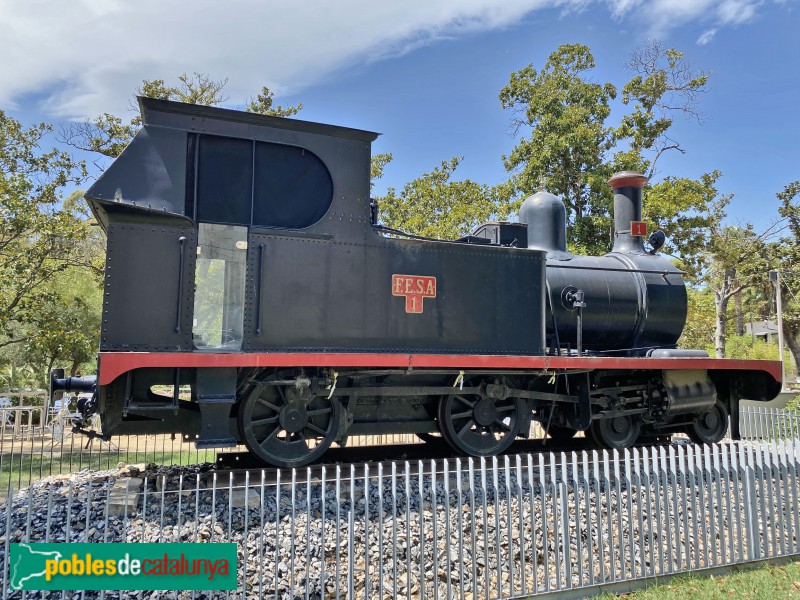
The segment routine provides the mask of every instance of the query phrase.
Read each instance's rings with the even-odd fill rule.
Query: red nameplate
[[[431,276],[425,276],[392,274],[392,296],[404,296],[406,300],[405,305],[405,311],[408,313],[417,314],[423,312],[423,298],[436,298],[436,278]]]

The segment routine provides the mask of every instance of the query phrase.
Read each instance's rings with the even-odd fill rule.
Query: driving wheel
[[[318,459],[325,453],[337,436],[340,419],[341,405],[336,398],[330,399],[324,396],[314,396],[308,387],[270,385],[263,383],[257,385],[244,400],[239,411],[239,429],[246,447],[254,454],[267,463],[281,467],[296,467],[308,464]]]
[[[438,409],[438,422],[442,435],[452,448],[461,453],[474,456],[491,456],[505,451],[513,442],[520,431],[523,412],[526,408],[526,403],[520,398],[508,398],[500,400],[465,394],[451,394],[441,399]]]

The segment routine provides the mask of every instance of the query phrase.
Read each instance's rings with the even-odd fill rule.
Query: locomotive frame
[[[605,447],[626,448],[644,437],[682,430],[701,443],[721,440],[741,398],[769,400],[780,391],[780,362],[709,359],[704,353],[675,349],[687,312],[681,271],[642,246],[641,193],[645,177],[623,172],[609,182],[615,190],[614,250],[604,257],[573,257],[564,242],[563,203],[540,192],[522,205],[519,224],[489,223],[456,242],[383,237],[369,193],[370,145],[377,133],[140,97],[144,128],[85,195],[108,239],[102,330],[97,379],[52,376],[53,393],[92,388],[96,397],[81,407],[84,416],[99,411],[105,436],[128,433],[178,433],[195,439],[198,447],[225,447],[243,443],[262,460],[280,466],[299,466],[319,459],[332,443],[346,444],[347,436],[391,432],[441,435],[457,452],[478,456],[500,453],[539,420],[551,437],[566,439],[583,430]],[[730,423],[737,436],[738,418]]]

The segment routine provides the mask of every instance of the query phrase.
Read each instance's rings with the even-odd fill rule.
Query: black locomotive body
[[[642,435],[687,429],[695,439],[712,442],[722,437],[740,398],[771,399],[779,389],[779,362],[710,360],[704,353],[674,349],[686,318],[686,290],[680,272],[670,262],[643,249],[641,223],[641,175],[626,173],[615,176],[615,242],[613,252],[601,257],[574,256],[566,250],[563,203],[547,193],[536,194],[523,203],[519,223],[487,223],[462,241],[446,242],[383,236],[369,196],[370,144],[378,134],[346,128],[140,98],[144,126],[129,146],[88,191],[86,197],[108,238],[97,399],[84,409],[100,411],[104,435],[131,433],[182,433],[206,448],[244,444],[263,461],[294,467],[318,459],[333,442],[344,444],[349,435],[396,432],[440,435],[457,451],[480,456],[501,452],[539,420],[553,437],[569,437],[581,429],[609,448],[630,446]],[[55,375],[55,390],[92,385]]]

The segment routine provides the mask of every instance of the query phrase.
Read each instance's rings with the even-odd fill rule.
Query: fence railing
[[[42,406],[15,406],[8,410],[8,419],[0,420],[0,500],[4,499],[10,486],[20,489],[42,478],[55,475],[70,474],[86,469],[97,470],[115,469],[119,464],[138,465],[142,471],[147,464],[166,465],[192,465],[215,462],[220,455],[245,451],[244,446],[223,450],[198,450],[192,441],[168,435],[133,435],[117,436],[106,442],[96,439],[92,440],[71,432],[69,413],[45,413]],[[800,413],[788,410],[757,407],[743,407],[740,416],[741,439],[764,441],[786,439],[800,439]],[[352,436],[348,441],[348,447],[424,443],[415,435]],[[532,439],[542,439],[546,436],[540,425],[533,424],[530,434]]]
[[[172,469],[139,480],[121,473],[91,473],[45,480],[13,494],[0,513],[0,563],[7,578],[10,542],[237,542],[239,568],[237,598],[516,598],[800,554],[800,441],[768,442],[736,442],[714,446],[676,445],[618,451],[553,452],[479,459],[452,459],[277,471],[249,471],[225,474]],[[21,597],[2,580],[3,599]]]
[[[800,439],[800,412],[793,410],[754,406],[756,407],[741,407],[740,412],[740,430],[742,439],[759,440],[790,439]]]

